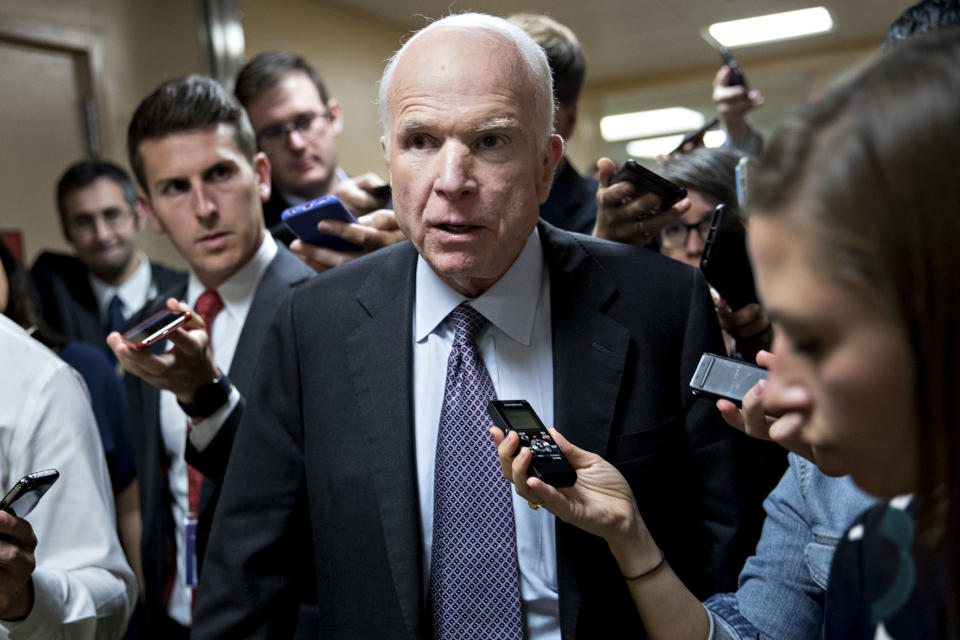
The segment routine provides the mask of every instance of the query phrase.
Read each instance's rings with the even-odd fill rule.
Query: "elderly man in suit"
[[[172,310],[194,310],[191,319],[169,335],[169,342],[140,352],[114,332],[107,341],[128,373],[130,417],[140,482],[144,532],[142,550],[146,587],[144,628],[164,638],[188,637],[196,582],[219,488],[235,432],[244,410],[244,394],[253,388],[253,366],[275,308],[293,286],[314,273],[265,231],[260,207],[270,194],[270,167],[265,155],[257,152],[252,128],[241,105],[212,78],[192,76],[163,83],[138,106],[128,130],[128,152],[142,189],[141,204],[156,232],[166,234],[190,267],[188,281],[163,294],[166,306]]]
[[[730,583],[745,551],[736,542],[739,512],[732,436],[707,402],[695,402],[686,388],[701,352],[723,347],[706,285],[697,271],[648,251],[561,231],[537,219],[562,153],[562,140],[551,132],[553,102],[549,67],[542,49],[516,26],[492,16],[461,14],[436,21],[410,38],[387,66],[380,86],[385,155],[399,224],[411,242],[390,247],[322,275],[284,301],[266,338],[253,391],[230,459],[202,576],[194,638],[284,637],[291,624],[297,569],[310,562],[323,638],[589,638],[611,629],[641,628],[626,588],[606,545],[514,497],[499,471],[485,407],[489,398],[526,398],[545,423],[570,433],[569,440],[613,459],[632,483],[644,516],[676,570],[700,594]]]

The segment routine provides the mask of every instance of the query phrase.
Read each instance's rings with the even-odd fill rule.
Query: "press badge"
[[[185,569],[184,573],[186,586],[193,588],[197,587],[197,567],[196,544],[197,518],[188,518],[185,521]]]

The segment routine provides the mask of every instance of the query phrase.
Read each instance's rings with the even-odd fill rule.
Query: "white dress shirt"
[[[170,463],[168,476],[177,553],[177,572],[168,607],[168,616],[186,627],[191,623],[192,588],[187,586],[185,580],[185,525],[189,510],[187,468],[185,460],[187,416],[180,407],[174,394],[169,391],[160,391],[160,423],[165,450]],[[270,233],[266,233],[257,252],[247,264],[216,289],[225,304],[210,328],[214,362],[222,372],[229,372],[241,332],[260,280],[279,250]],[[209,417],[191,424],[190,441],[201,451],[211,441],[240,400],[239,391],[234,387],[227,404]],[[194,308],[197,300],[206,289],[192,271],[189,275],[186,302]]]
[[[100,319],[105,326],[108,321],[109,305],[114,296],[118,296],[122,304],[123,317],[126,321],[158,294],[157,287],[153,280],[151,265],[146,255],[140,251],[139,256],[140,263],[136,271],[124,282],[118,287],[110,286],[89,272],[88,278],[97,303]]]
[[[111,484],[88,392],[78,373],[10,320],[0,314],[0,491],[6,491],[26,474],[52,468],[59,470],[60,477],[26,518],[36,535],[33,609],[23,621],[0,623],[0,638],[47,639],[116,639],[123,633],[137,598],[137,583],[118,542]]]
[[[492,287],[471,302],[471,306],[490,321],[477,340],[477,344],[499,400],[527,399],[546,426],[553,425],[553,377],[549,275],[543,256],[538,230],[534,229],[514,264]],[[467,298],[444,283],[420,256],[417,266],[414,318],[413,379],[417,470],[424,552],[424,576],[429,577],[432,545],[435,458],[440,415],[443,401],[447,362],[452,346],[454,331],[446,316]],[[532,510],[511,488],[524,611],[530,640],[560,640],[556,566],[555,518],[546,509]],[[495,447],[490,438],[490,455],[495,457]]]

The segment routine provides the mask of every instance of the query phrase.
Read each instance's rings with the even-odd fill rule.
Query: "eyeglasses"
[[[83,213],[75,215],[69,218],[67,222],[67,226],[74,235],[95,235],[97,230],[98,223],[98,219],[101,219],[105,225],[111,229],[117,229],[133,217],[131,209],[111,207],[103,210],[99,216],[94,214]]]
[[[677,222],[669,224],[661,233],[661,243],[663,247],[669,249],[681,247],[686,245],[688,241],[690,232],[695,230],[702,241],[706,242],[711,227],[712,219],[712,213],[711,215],[694,224],[686,224],[682,222]]]
[[[312,141],[323,131],[330,118],[330,111],[320,114],[309,112],[297,115],[290,123],[277,123],[263,128],[258,135],[259,146],[266,154],[270,155],[282,152],[286,147],[289,135],[295,131],[305,140]]]

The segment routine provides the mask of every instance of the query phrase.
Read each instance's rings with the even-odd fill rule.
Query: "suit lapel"
[[[626,327],[606,315],[605,310],[615,297],[617,290],[604,271],[574,237],[541,222],[541,235],[550,272],[555,412],[557,427],[567,438],[581,447],[602,454],[606,452],[611,426],[616,412],[621,382],[630,342],[630,332]]]
[[[615,414],[630,342],[630,332],[622,325],[606,315],[605,311],[615,298],[618,291],[602,268],[574,236],[541,222],[540,229],[544,252],[550,272],[554,382],[554,404],[555,426],[570,441],[580,447],[603,455],[606,451]],[[564,638],[574,637],[582,601],[582,594],[572,565],[574,550],[567,547],[562,524],[557,522],[557,555],[561,626]]]
[[[350,372],[358,408],[363,416],[359,423],[367,447],[385,543],[395,589],[410,637],[419,637],[421,633],[424,585],[422,573],[422,553],[415,460],[412,382],[412,327],[416,254],[411,245],[405,243],[400,250],[393,252],[388,261],[370,275],[358,291],[357,300],[366,319],[360,321],[345,345],[350,357]]]
[[[278,245],[278,252],[264,273],[255,292],[240,335],[228,375],[237,388],[244,394],[249,391],[253,380],[253,374],[263,340],[278,307],[293,285],[307,279],[311,273],[307,267],[284,247]]]

